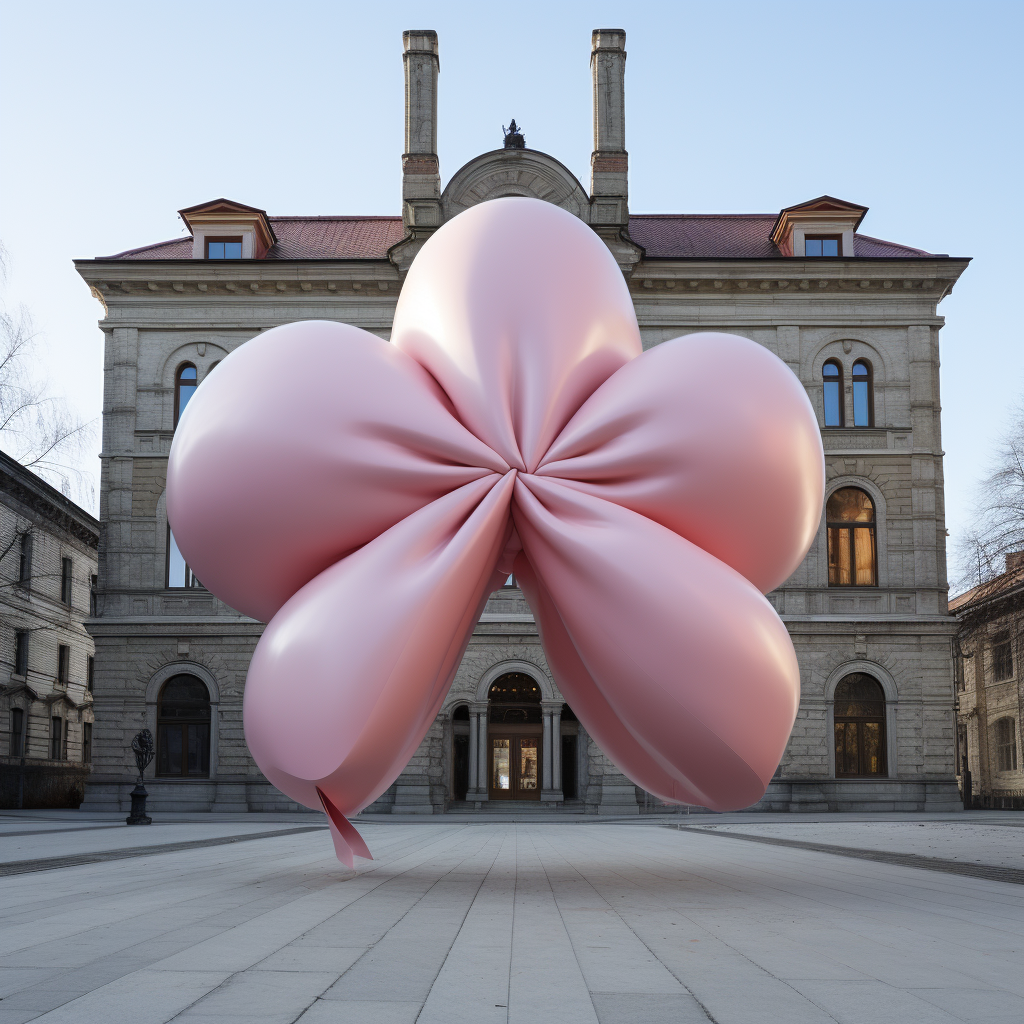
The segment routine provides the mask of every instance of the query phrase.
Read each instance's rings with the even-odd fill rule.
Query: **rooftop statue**
[[[504,148],[515,149],[521,149],[525,148],[525,138],[519,125],[518,127],[514,118],[507,129],[503,125],[504,139]]]

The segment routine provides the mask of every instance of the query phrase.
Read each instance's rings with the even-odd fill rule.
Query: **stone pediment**
[[[443,218],[446,222],[470,207],[489,200],[509,196],[526,196],[550,202],[589,223],[590,217],[590,199],[578,179],[559,161],[544,153],[528,149],[500,149],[477,156],[457,171],[444,190],[441,198]]]

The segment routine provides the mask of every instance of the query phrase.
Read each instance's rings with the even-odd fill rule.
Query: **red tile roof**
[[[784,258],[770,238],[777,214],[662,214],[658,215],[635,215],[630,217],[630,237],[644,248],[649,258],[703,258],[710,259],[747,258]],[[859,257],[922,257],[931,255],[925,251],[857,234],[854,243],[855,255]]]
[[[324,216],[320,217],[269,217],[278,241],[266,254],[266,259],[385,259],[389,247],[401,239],[404,233],[401,217],[338,217]],[[108,258],[134,260],[188,259],[192,257],[193,241],[191,235],[127,251]]]
[[[783,258],[769,237],[776,214],[659,214],[630,216],[630,235],[652,258],[739,259]],[[401,217],[325,217],[269,217],[279,241],[267,252],[266,259],[386,259],[388,248],[404,237]],[[133,260],[184,259],[192,256],[192,237],[184,237],[123,252],[107,258]],[[855,238],[855,255],[860,257],[917,258],[933,255],[922,250],[857,234]]]

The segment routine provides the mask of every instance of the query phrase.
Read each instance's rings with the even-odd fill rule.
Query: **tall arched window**
[[[869,496],[858,488],[846,487],[833,492],[826,505],[826,517],[828,540],[829,586],[877,586],[877,568],[874,506]]]
[[[157,710],[157,775],[168,777],[209,777],[211,704],[206,686],[200,679],[188,674],[180,674],[169,679],[161,689]]]
[[[865,360],[859,359],[854,362],[852,370],[854,427],[873,427],[873,388],[871,365]]]
[[[823,386],[824,420],[825,427],[842,427],[844,422],[843,381],[842,365],[836,360],[828,360],[822,367]]]
[[[184,364],[178,369],[175,380],[174,413],[174,426],[176,427],[181,415],[198,386],[196,366],[189,364]]]
[[[875,777],[887,775],[886,755],[885,696],[880,684],[872,677],[863,673],[855,673],[842,678],[836,689],[834,699],[834,730],[836,777]]]

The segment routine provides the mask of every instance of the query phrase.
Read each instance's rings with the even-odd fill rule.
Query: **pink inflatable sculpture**
[[[250,664],[243,703],[248,748],[267,778],[292,799],[327,811],[338,856],[347,865],[370,852],[347,818],[379,797],[402,771],[439,712],[487,597],[513,571],[534,612],[553,676],[588,733],[629,778],[664,800],[735,810],[758,801],[779,763],[797,712],[800,674],[788,632],[764,596],[794,572],[818,529],[825,471],[819,430],[803,386],[777,357],[749,339],[718,333],[689,334],[644,352],[629,291],[606,245],[579,219],[541,200],[510,198],[480,204],[444,226],[426,243],[407,274],[389,342],[340,322],[301,322],[269,330],[236,349],[200,386],[178,423],[168,468],[168,514],[178,545],[201,582],[231,607],[268,623]]]

